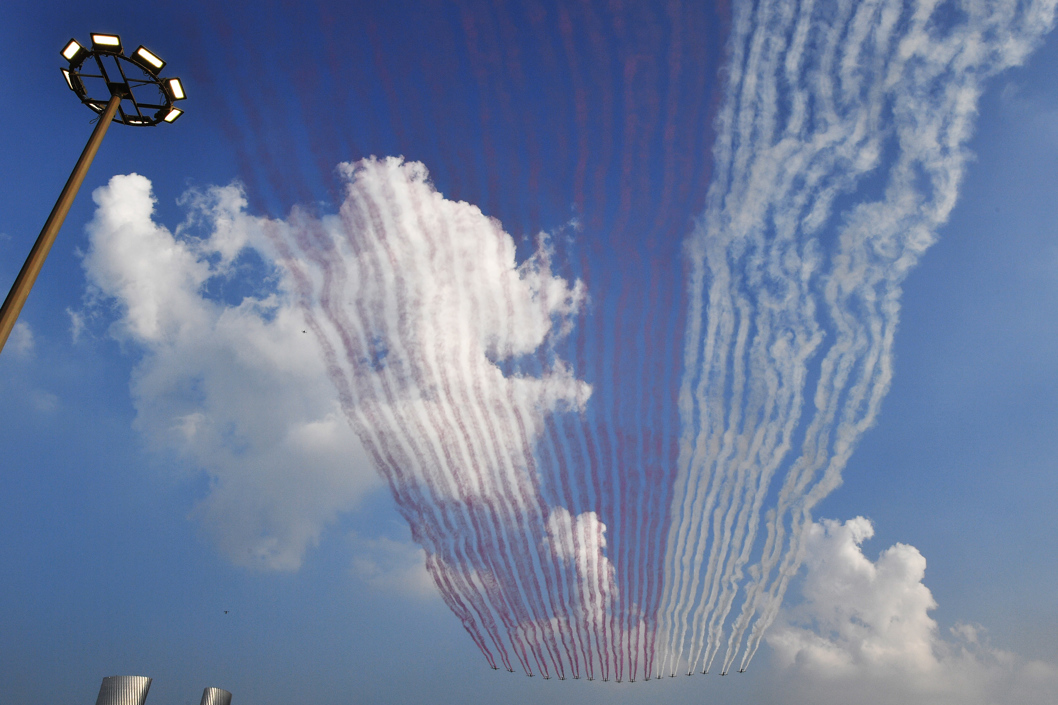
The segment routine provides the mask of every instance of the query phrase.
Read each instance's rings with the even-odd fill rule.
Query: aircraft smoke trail
[[[391,159],[367,160],[346,168],[348,195],[338,216],[322,221],[295,217],[289,236],[276,238],[288,248],[284,264],[298,277],[314,331],[325,344],[330,372],[357,433],[388,481],[399,507],[428,556],[428,565],[442,594],[493,666],[496,653],[509,670],[511,652],[527,672],[563,677],[598,658],[604,637],[598,634],[599,613],[610,613],[613,574],[602,552],[605,528],[591,512],[577,515],[543,500],[541,482],[569,488],[568,465],[555,461],[541,468],[535,448],[561,453],[559,446],[546,448],[547,414],[583,409],[591,388],[572,377],[567,363],[546,348],[570,332],[570,318],[585,302],[584,286],[551,275],[547,242],[541,241],[535,256],[515,267],[514,241],[471,205],[446,200],[432,188],[421,165]],[[536,374],[504,374],[499,365],[532,354],[523,366]]]
[[[697,3],[666,3],[522,5],[431,5],[411,26],[416,40],[386,46],[409,28],[355,21],[357,42],[338,23],[348,8],[322,9],[327,64],[309,69],[286,57],[305,125],[291,127],[283,110],[255,110],[226,122],[256,187],[285,203],[311,202],[321,183],[341,194],[338,215],[321,217],[296,209],[286,223],[268,220],[281,263],[291,275],[346,414],[409,524],[441,596],[491,665],[546,677],[627,680],[748,666],[799,567],[812,509],[834,487],[858,439],[873,422],[890,381],[901,284],[953,208],[978,98],[988,77],[1023,60],[1053,24],[1056,0],[747,0],[733,6],[725,82],[716,115],[711,181],[706,157],[709,63],[717,50],[703,40],[716,17]],[[340,128],[309,117],[335,113],[331,104],[366,113],[368,149],[432,160],[450,193],[438,193],[419,162],[369,158],[343,165],[335,184],[328,169],[334,154],[365,155]],[[567,218],[571,198],[580,224],[535,240],[519,265],[514,238],[464,198],[472,198],[527,233]],[[299,162],[296,140],[272,140],[272,134],[305,130],[312,163]],[[473,80],[450,83],[463,48]],[[348,50],[375,71],[352,71],[343,63]],[[399,90],[423,78],[425,102]],[[225,8],[215,4],[212,25],[226,35]],[[568,81],[570,96],[536,89]],[[463,36],[436,35],[438,26],[459,26]],[[378,83],[374,90],[346,76],[361,73]],[[686,214],[703,209],[689,238]],[[243,103],[261,100],[237,81]],[[415,53],[428,38],[439,56]],[[520,25],[539,29],[521,46]]]
[[[728,84],[714,148],[714,174],[704,214],[688,246],[692,275],[680,409],[683,426],[666,561],[659,672],[708,670],[722,650],[721,672],[726,672],[742,652],[740,668],[747,667],[803,558],[802,540],[814,506],[840,483],[840,474],[860,436],[873,422],[892,375],[892,343],[898,316],[901,282],[931,243],[954,206],[978,98],[987,77],[1022,62],[1054,22],[1055,2],[904,2],[884,0],[791,3],[763,0],[735,7]]]

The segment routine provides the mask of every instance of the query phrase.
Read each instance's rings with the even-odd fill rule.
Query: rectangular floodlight
[[[147,71],[154,75],[158,74],[167,63],[141,45],[136,51],[132,58]]]
[[[76,39],[71,39],[61,52],[62,56],[68,61],[72,63],[86,52],[85,48],[76,41]]]
[[[170,123],[174,122],[183,112],[181,109],[173,108],[163,119],[165,122]]]
[[[122,48],[119,36],[115,35],[92,33],[93,49],[109,53],[122,53]]]
[[[171,78],[166,81],[166,85],[169,93],[173,100],[181,100],[186,98],[186,95],[182,86],[182,84],[179,78]]]
[[[74,86],[71,72],[65,68],[60,68],[68,85],[71,90],[76,90]]]

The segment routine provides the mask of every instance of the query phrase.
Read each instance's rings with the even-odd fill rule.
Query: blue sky
[[[522,261],[534,254],[536,230],[552,232],[555,277],[583,278],[592,301],[580,371],[605,409],[621,400],[622,379],[655,391],[678,385],[677,371],[637,372],[637,360],[669,359],[684,319],[656,315],[657,300],[678,313],[687,267],[680,254],[716,169],[711,151],[724,98],[730,8],[521,5],[502,10],[475,3],[246,8],[133,4],[75,8],[17,2],[0,9],[0,27],[12,66],[6,89],[32,101],[0,105],[9,143],[0,156],[6,179],[0,194],[0,286],[12,281],[89,132],[91,115],[68,93],[57,70],[64,41],[107,30],[157,51],[188,87],[187,114],[171,127],[111,129],[0,362],[0,443],[4,449],[0,655],[5,683],[24,701],[90,699],[103,675],[134,673],[155,677],[150,703],[192,703],[207,684],[232,690],[237,702],[287,702],[307,691],[322,702],[614,700],[836,702],[869,686],[877,702],[975,702],[957,692],[959,675],[972,671],[978,701],[1043,702],[1058,678],[1054,499],[1057,264],[1052,177],[1058,154],[1058,93],[1051,84],[1058,53],[1051,36],[1020,66],[985,80],[956,207],[903,285],[891,385],[872,428],[864,433],[842,474],[843,484],[812,511],[839,524],[819,524],[809,556],[748,673],[631,684],[557,682],[492,671],[427,579],[407,525],[345,426],[330,428],[326,443],[292,459],[301,474],[293,476],[267,439],[267,419],[243,445],[173,444],[165,434],[204,397],[236,426],[272,403],[294,425],[334,398],[321,362],[296,365],[271,378],[212,364],[242,351],[231,329],[205,344],[155,345],[122,301],[119,277],[102,263],[107,224],[91,194],[109,185],[117,213],[131,198],[110,179],[135,172],[150,181],[156,202],[153,220],[181,238],[208,237],[223,194],[199,202],[183,194],[243,183],[249,216],[285,218],[297,203],[312,217],[336,212],[336,164],[372,155],[421,160],[446,198],[467,201],[502,221]],[[225,263],[227,234],[204,257],[225,272],[194,291],[221,308],[283,288],[268,258],[244,253]],[[860,602],[836,588],[866,561],[881,575]],[[197,393],[152,392],[151,380],[205,379]],[[254,553],[259,525],[290,538],[277,553]],[[867,617],[875,609],[908,621],[909,632],[887,632]],[[923,648],[938,664],[923,677],[912,665]],[[577,364],[577,334],[554,349]],[[617,426],[635,426],[634,407],[620,407]],[[686,33],[676,53],[669,11]],[[509,363],[528,375],[543,363],[529,359]],[[151,244],[165,233],[142,228],[132,234]],[[676,413],[670,397],[658,394],[661,414]],[[871,646],[897,654],[890,659],[870,657]],[[237,489],[225,500],[218,477]],[[198,207],[199,222],[177,229]]]

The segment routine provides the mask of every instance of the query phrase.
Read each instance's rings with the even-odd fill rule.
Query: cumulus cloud
[[[863,553],[862,544],[875,533],[870,521],[859,516],[844,523],[829,520],[813,523],[807,531],[804,581],[801,603],[785,609],[766,637],[792,702],[881,704],[886,703],[915,703],[975,705],[1054,702],[1058,686],[1058,667],[1024,659],[990,645],[982,627],[960,623],[943,633],[929,613],[938,605],[923,581],[927,562],[915,547],[898,543],[883,551],[874,562]]]
[[[193,472],[206,471],[211,483],[192,513],[234,563],[266,569],[295,570],[329,524],[381,484],[376,468],[388,472],[387,453],[400,458],[400,472],[455,500],[472,493],[505,505],[507,515],[534,506],[528,472],[532,447],[550,410],[582,407],[591,391],[546,346],[565,333],[587,294],[582,283],[568,283],[550,272],[550,248],[542,235],[535,254],[519,264],[513,239],[473,205],[448,200],[432,188],[422,164],[373,159],[340,167],[350,186],[339,213],[318,218],[296,209],[285,219],[260,218],[247,213],[246,198],[238,185],[189,192],[180,199],[189,216],[175,231],[156,221],[150,180],[137,174],[117,176],[93,194],[98,209],[87,227],[90,246],[83,260],[93,313],[108,305],[116,312],[109,333],[141,355],[130,380],[137,427],[155,451],[176,453]],[[400,561],[381,558],[394,546],[377,544],[359,556],[356,569],[380,585]],[[402,505],[417,541],[449,562],[451,545],[435,531],[420,531],[427,517],[409,515],[416,503]],[[71,313],[76,336],[90,315]],[[517,368],[521,358],[532,359],[530,373]],[[445,458],[447,462],[416,466],[417,460]]]
[[[192,214],[181,230],[203,229],[202,237],[172,231],[153,220],[154,199],[148,178],[134,174],[116,176],[92,194],[98,208],[87,229],[91,245],[83,261],[92,299],[114,303],[118,312],[110,334],[143,352],[130,381],[137,426],[155,451],[174,451],[195,469],[208,472],[211,487],[192,512],[228,557],[238,564],[269,569],[297,569],[307,548],[317,542],[324,527],[378,485],[378,479],[343,414],[326,375],[318,342],[307,333],[302,311],[291,300],[286,273],[276,269],[272,287],[228,304],[206,293],[210,285],[234,277],[240,256],[249,251],[270,252],[264,231],[269,222],[246,214],[246,201],[239,186],[213,188],[184,199]]]

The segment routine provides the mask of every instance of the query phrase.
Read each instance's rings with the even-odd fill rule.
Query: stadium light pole
[[[130,57],[126,57],[119,36],[93,32],[90,50],[72,38],[60,52],[69,65],[60,69],[68,86],[84,104],[100,115],[91,135],[45,224],[0,309],[0,353],[2,351],[26,300],[111,122],[135,126],[153,126],[163,122],[174,122],[183,111],[173,103],[186,97],[180,78],[162,78],[158,75],[167,63],[141,45]]]

